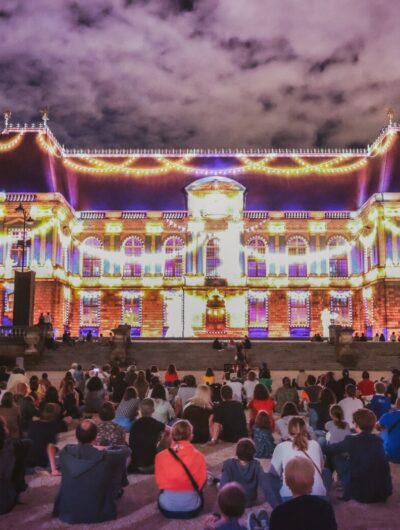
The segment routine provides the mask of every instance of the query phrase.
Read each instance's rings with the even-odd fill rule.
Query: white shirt
[[[153,399],[155,407],[152,416],[155,419],[165,424],[171,419],[175,418],[175,413],[171,405],[168,401],[160,399]]]
[[[293,457],[300,457],[308,459],[304,453],[293,447],[292,441],[285,441],[277,445],[272,456],[271,465],[283,479],[283,483],[280,492],[281,497],[292,497],[293,495],[286,483],[284,471],[286,465]],[[307,455],[311,458],[321,472],[322,467],[323,457],[319,443],[311,439],[308,443]],[[326,489],[323,483],[322,478],[319,472],[315,469],[314,476],[314,482],[311,495],[326,496]]]
[[[232,388],[233,395],[232,399],[237,401],[242,402],[242,392],[243,384],[238,381],[229,381],[226,385]]]
[[[354,398],[346,397],[337,404],[342,408],[344,415],[344,419],[351,427],[353,424],[353,413],[360,409],[365,408],[363,403],[359,398]]]
[[[254,391],[255,387],[258,383],[258,381],[256,380],[254,381],[246,380],[243,386],[246,394],[246,398],[248,402],[252,400],[254,395]]]

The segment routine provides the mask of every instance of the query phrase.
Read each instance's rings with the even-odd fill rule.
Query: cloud
[[[0,32],[2,36],[0,55],[0,107],[13,109],[13,120],[23,122],[37,118],[39,108],[50,106],[50,124],[61,142],[72,147],[245,147],[342,146],[371,142],[386,122],[384,107],[390,105],[400,112],[400,76],[397,57],[400,46],[396,2],[368,0],[301,0],[162,0],[93,0],[89,1],[54,0],[2,0],[0,12]]]

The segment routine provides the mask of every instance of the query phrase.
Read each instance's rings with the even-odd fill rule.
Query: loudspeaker
[[[35,281],[35,272],[31,271],[23,272],[15,271],[14,286],[14,297],[13,320],[13,326],[31,326],[33,323],[34,297]]]

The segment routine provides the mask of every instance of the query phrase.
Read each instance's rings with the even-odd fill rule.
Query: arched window
[[[289,277],[307,277],[308,272],[307,269],[307,260],[308,248],[307,241],[303,237],[299,236],[294,236],[288,240],[287,247],[287,253],[289,262],[288,269],[288,273]]]
[[[184,245],[182,240],[178,237],[172,236],[165,241],[164,249],[165,251],[165,266],[164,275],[167,277],[179,277],[183,275],[183,249]]]
[[[123,255],[131,259],[124,264],[122,273],[124,277],[138,277],[142,276],[142,267],[141,258],[143,254],[143,250],[144,246],[143,242],[140,238],[136,237],[130,237],[126,239],[123,245]],[[139,261],[134,261],[130,258],[135,258]]]
[[[99,251],[101,250],[102,246],[101,242],[95,237],[88,237],[84,242],[84,248],[82,258],[82,277],[97,277],[101,276],[102,270],[102,260],[99,255]],[[93,249],[93,252],[90,250]]]
[[[218,278],[220,275],[220,267],[221,263],[220,254],[220,241],[216,238],[212,238],[207,242],[206,249],[206,276],[212,278]]]
[[[341,278],[348,277],[349,273],[348,260],[348,252],[346,247],[347,243],[346,239],[341,236],[334,236],[328,241],[329,263],[329,276]]]
[[[259,237],[251,239],[248,243],[248,248],[247,271],[248,277],[266,277],[266,245],[264,240]]]

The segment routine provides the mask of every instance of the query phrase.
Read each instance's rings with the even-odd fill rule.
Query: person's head
[[[175,374],[176,374],[176,368],[174,364],[170,364],[168,367],[168,374],[172,375]]]
[[[165,389],[163,385],[158,383],[154,386],[151,395],[153,400],[154,399],[160,399],[165,401],[166,399],[166,393]]]
[[[355,398],[356,394],[356,389],[355,385],[351,384],[347,384],[345,388],[345,392],[347,396],[347,397],[354,398]]]
[[[368,433],[371,433],[375,426],[377,421],[375,414],[371,410],[363,408],[358,410],[353,413],[353,422],[357,430]]]
[[[26,383],[20,382],[16,384],[15,390],[15,394],[26,396],[28,393],[28,387]]]
[[[336,381],[335,380],[334,372],[330,371],[329,370],[326,374],[325,381],[326,384],[330,382]]]
[[[132,387],[127,387],[124,392],[123,399],[125,401],[127,401],[133,399],[137,399],[137,392],[135,388],[131,386]]]
[[[315,469],[312,463],[309,459],[301,457],[295,457],[288,461],[285,467],[285,480],[287,485],[292,492],[293,496],[310,495],[314,483]]]
[[[153,373],[158,373],[158,369],[156,365],[152,365],[150,369],[150,371],[153,375]]]
[[[2,397],[1,402],[1,406],[7,408],[12,408],[13,406],[13,394],[10,392],[5,392]]]
[[[73,393],[75,388],[74,386],[74,382],[71,380],[65,380],[63,384],[63,390],[64,394],[71,394]]]
[[[37,378],[32,379],[32,377],[29,384],[30,388],[30,392],[32,393],[36,393],[38,391],[39,387],[39,382]]]
[[[375,384],[375,390],[376,394],[385,394],[386,388],[385,384],[381,382],[379,382]]]
[[[370,376],[368,371],[363,371],[362,374],[362,379],[364,380],[368,380]]]
[[[49,386],[51,387],[48,387],[45,393],[44,401],[48,403],[58,403],[59,401],[58,393],[57,389],[53,386]]]
[[[103,384],[100,378],[96,375],[93,375],[89,380],[87,384],[87,390],[90,391],[99,391],[103,389]]]
[[[200,384],[196,389],[195,393],[193,397],[190,401],[191,404],[203,408],[212,408],[210,387],[208,385]]]
[[[286,388],[289,388],[291,386],[291,382],[289,377],[283,377],[282,381],[282,385]]]
[[[115,416],[115,410],[114,406],[110,401],[103,403],[99,410],[99,415],[100,419],[104,422],[107,422],[113,420]]]
[[[262,410],[258,412],[256,416],[254,425],[259,428],[267,430],[272,430],[271,421],[269,414],[265,411]]]
[[[236,482],[231,482],[224,485],[219,491],[217,500],[219,508],[223,516],[227,519],[238,519],[243,515],[246,507],[246,496],[242,487]]]
[[[40,419],[43,421],[47,422],[51,422],[57,420],[58,416],[59,416],[60,410],[59,406],[55,403],[46,403],[40,413]]]
[[[335,403],[336,403],[336,398],[334,393],[328,388],[324,388],[321,392],[319,400],[320,400],[320,403],[326,406],[329,406]]]
[[[256,372],[254,370],[250,370],[247,375],[247,379],[250,381],[254,382],[256,379]]]
[[[297,449],[302,451],[306,451],[308,447],[308,434],[307,427],[303,418],[299,417],[294,417],[289,420],[288,426],[288,432],[291,438],[293,443],[293,447]]]
[[[193,375],[189,374],[184,377],[184,381],[187,387],[195,388],[197,386],[196,379]]]
[[[346,425],[346,423],[344,420],[344,413],[342,407],[339,405],[335,404],[330,407],[330,416],[335,425],[339,428],[344,429]]]
[[[267,387],[261,383],[259,383],[255,386],[254,391],[254,400],[267,400],[269,396],[269,393]]]
[[[144,398],[140,404],[140,412],[142,417],[151,417],[154,411],[154,403],[153,399],[149,398]]]
[[[349,378],[349,370],[347,369],[343,369],[342,372],[342,377],[345,378]]]
[[[281,415],[282,418],[288,416],[297,416],[299,413],[297,405],[293,402],[289,401],[284,404],[282,408]]]
[[[138,373],[137,379],[137,383],[141,383],[146,382],[146,378],[145,373],[143,370],[140,370]]]
[[[311,374],[307,376],[306,382],[306,386],[312,386],[316,384],[316,379],[314,375]]]
[[[44,372],[43,374],[42,372],[41,378],[42,380],[47,381],[48,379],[48,373]]]
[[[214,372],[213,372],[212,368],[208,367],[205,374],[206,377],[212,377],[214,376]]]
[[[80,422],[76,428],[76,437],[79,443],[84,444],[90,444],[94,442],[96,438],[98,430],[96,425],[91,419],[85,419]]]
[[[191,441],[193,435],[193,431],[192,426],[190,422],[186,420],[179,420],[174,424],[172,428],[171,433],[172,440],[176,442],[183,441]]]
[[[227,385],[223,385],[225,386],[222,386],[220,391],[221,395],[221,399],[224,401],[232,400],[233,396],[233,392],[231,387]]]
[[[237,442],[236,449],[236,455],[239,460],[243,462],[249,462],[253,460],[256,453],[256,448],[254,443],[252,439],[248,438],[242,438]]]

